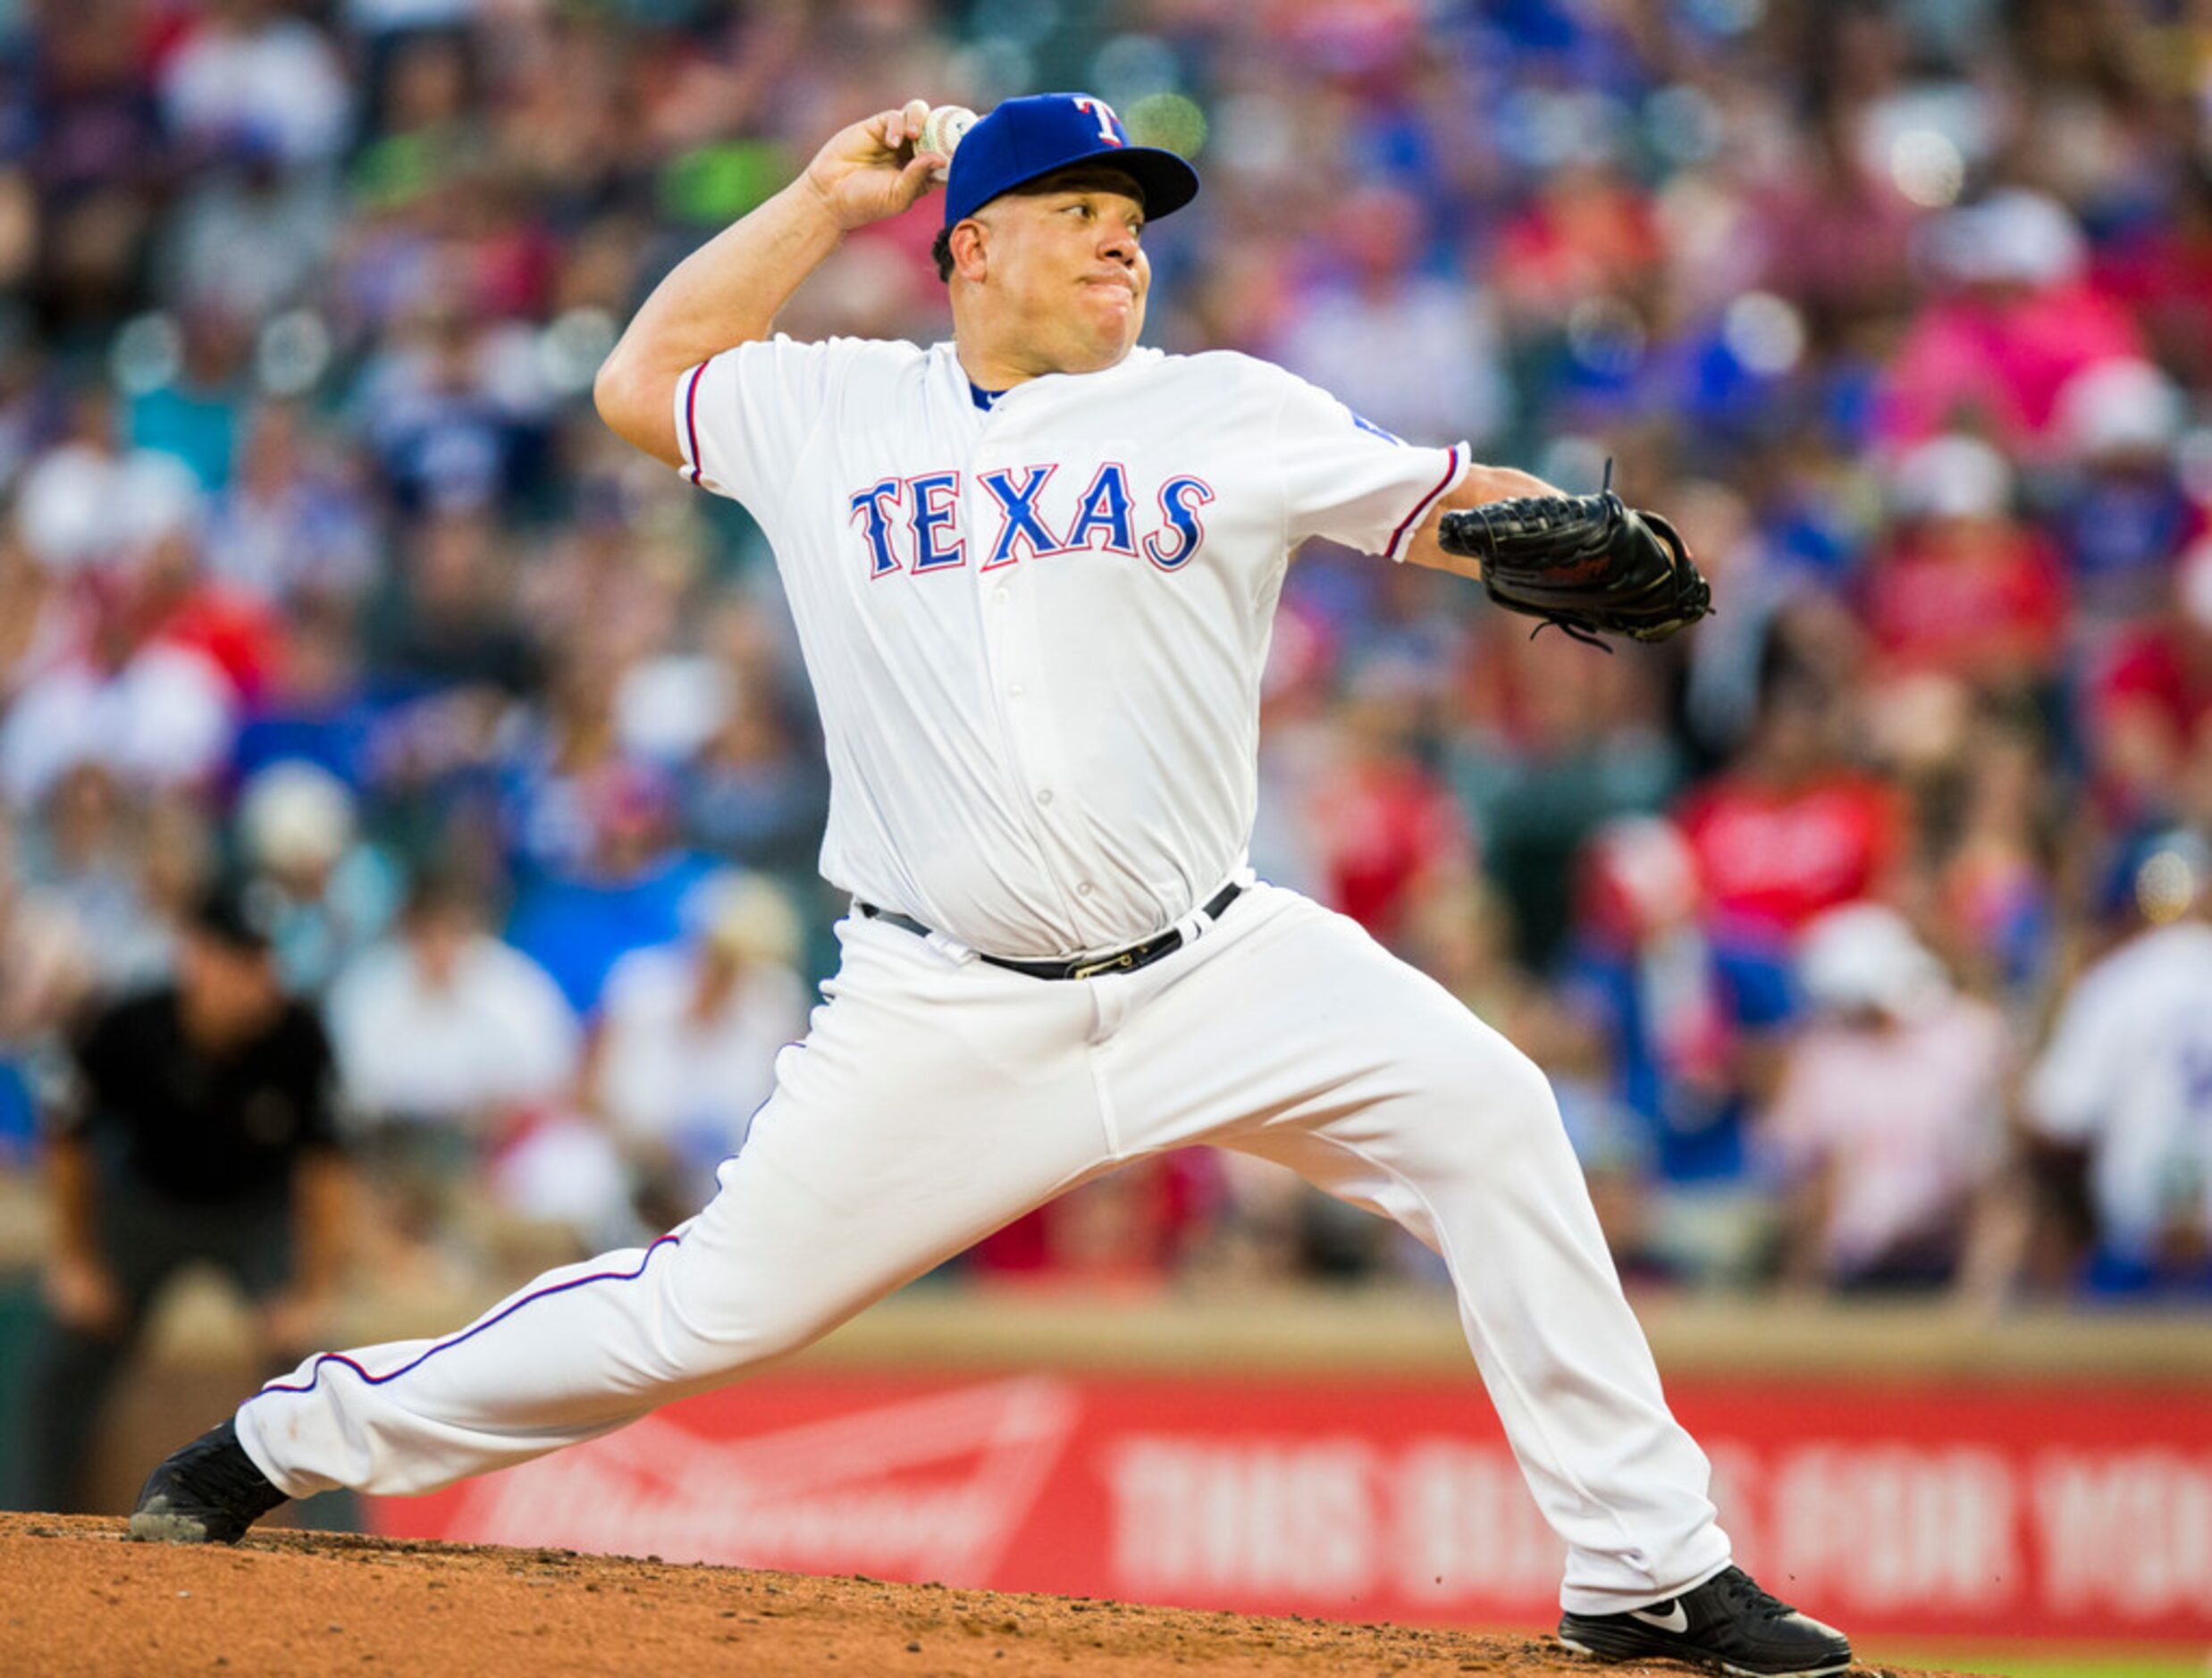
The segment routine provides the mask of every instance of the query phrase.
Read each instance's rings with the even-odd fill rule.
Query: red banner
[[[420,1499],[374,1499],[372,1520],[384,1532],[1265,1612],[1450,1623],[1550,1625],[1561,1561],[1476,1384],[1103,1378],[1043,1373],[961,1381],[894,1375],[768,1377],[666,1410],[607,1439]],[[1681,1382],[1670,1399],[1714,1461],[1716,1498],[1742,1561],[1774,1590],[1863,1636],[2000,1633],[2008,1638],[2202,1639],[2212,1634],[2212,1405],[2200,1391],[1812,1384]]]

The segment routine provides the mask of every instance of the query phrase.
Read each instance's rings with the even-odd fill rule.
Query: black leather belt
[[[1062,961],[1028,961],[1005,958],[976,952],[980,961],[1040,979],[1077,979],[1108,972],[1133,971],[1155,962],[1182,947],[1185,940],[1181,928],[1172,929],[1109,955]],[[865,918],[879,920],[926,938],[932,930],[907,915],[855,900],[855,906]],[[1201,912],[1210,920],[1217,920],[1243,892],[1241,885],[1232,880],[1203,906]]]

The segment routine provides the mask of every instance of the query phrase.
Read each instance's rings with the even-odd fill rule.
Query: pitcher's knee
[[[802,1349],[826,1333],[839,1319],[836,1313],[786,1300],[754,1301],[719,1302],[715,1310],[686,1321],[678,1356],[687,1377],[710,1374],[731,1380],[759,1365]]]
[[[1418,1105],[1423,1116],[1421,1153],[1438,1169],[1498,1185],[1516,1175],[1522,1162],[1547,1161],[1569,1148],[1558,1103],[1548,1078],[1533,1060],[1493,1033],[1490,1041],[1470,1051],[1430,1059],[1426,1064],[1427,1098]]]
[[[1534,1060],[1518,1048],[1514,1048],[1492,1070],[1489,1098],[1524,1121],[1550,1129],[1560,1128],[1561,1120],[1556,1095],[1549,1077]]]
[[[1558,1103],[1548,1077],[1530,1057],[1490,1028],[1471,1020],[1469,1032],[1429,1045],[1417,1064],[1417,1074],[1433,1093],[1456,1104],[1474,1106],[1532,1123],[1559,1124]]]

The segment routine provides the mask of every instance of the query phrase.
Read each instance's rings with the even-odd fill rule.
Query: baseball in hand
[[[949,163],[961,139],[977,120],[976,113],[960,105],[943,105],[931,108],[922,127],[917,144],[918,151],[943,155]],[[932,180],[943,184],[948,178],[948,167],[941,166],[932,172]]]

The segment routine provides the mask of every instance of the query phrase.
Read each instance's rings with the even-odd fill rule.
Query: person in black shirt
[[[347,1185],[332,1112],[333,1059],[316,1015],[284,995],[266,939],[240,894],[219,887],[201,898],[179,939],[173,982],[97,1009],[71,1041],[75,1089],[49,1113],[48,1172],[55,1233],[44,1278],[51,1322],[29,1393],[31,1507],[58,1512],[80,1507],[82,1470],[101,1407],[164,1282],[186,1263],[207,1262],[225,1271],[253,1304],[260,1349],[272,1369],[288,1366],[319,1338],[335,1284]]]

